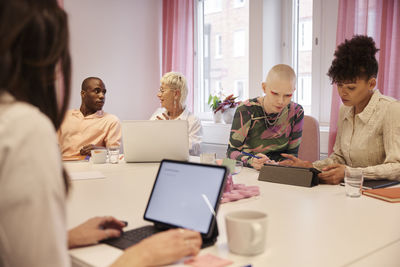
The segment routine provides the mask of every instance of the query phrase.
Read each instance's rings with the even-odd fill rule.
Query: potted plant
[[[222,114],[223,119],[226,124],[231,124],[233,120],[234,115],[236,108],[240,103],[240,101],[236,101],[237,97],[233,96],[233,94],[232,94],[228,96],[222,101],[216,111],[221,110],[223,115]]]
[[[221,100],[218,96],[214,95],[210,95],[208,100],[208,104],[211,109],[212,109],[213,113],[213,119],[215,123],[221,123],[222,121],[222,112],[220,108],[219,108],[222,101]]]

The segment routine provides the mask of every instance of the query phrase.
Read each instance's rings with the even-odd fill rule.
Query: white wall
[[[72,60],[72,81],[71,108],[79,108],[81,102],[80,95],[80,89],[83,79],[89,76],[99,76],[104,82],[107,89],[106,101],[104,111],[117,115],[121,120],[128,119],[148,119],[152,113],[159,105],[156,95],[159,89],[160,69],[160,56],[162,21],[162,1],[158,0],[64,0],[64,7],[69,16],[70,36],[70,45]]]

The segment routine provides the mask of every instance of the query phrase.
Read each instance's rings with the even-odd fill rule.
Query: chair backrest
[[[304,120],[301,143],[299,149],[298,155],[300,159],[309,161],[313,162],[320,159],[320,135],[319,124],[317,120],[311,116],[305,115]]]

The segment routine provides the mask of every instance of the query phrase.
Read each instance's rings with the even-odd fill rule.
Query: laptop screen
[[[176,161],[164,160],[161,163],[145,213],[144,219],[177,227],[181,227],[195,230],[203,234],[207,235],[211,229],[213,219],[218,208],[219,203],[218,199],[221,197],[226,173],[226,168],[221,166],[207,165]]]
[[[122,128],[124,156],[126,162],[159,162],[163,159],[188,160],[189,154],[189,147],[188,124],[187,120],[162,120],[150,121],[137,120],[133,121],[122,121]]]

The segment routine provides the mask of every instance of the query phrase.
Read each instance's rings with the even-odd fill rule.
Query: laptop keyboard
[[[159,230],[155,227],[151,225],[147,225],[149,226],[145,226],[128,231],[124,232],[119,238],[115,238],[102,241],[102,242],[121,249],[125,249],[131,246],[152,235],[161,231],[162,230]]]

